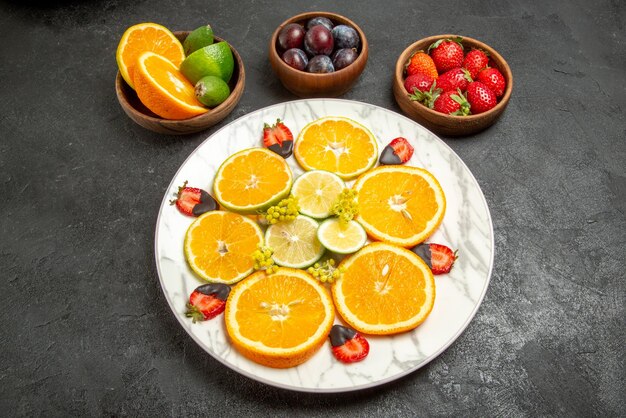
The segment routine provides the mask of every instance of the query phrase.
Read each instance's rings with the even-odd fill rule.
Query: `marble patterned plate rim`
[[[292,391],[312,393],[339,393],[357,391],[384,385],[408,375],[425,366],[447,349],[459,338],[473,319],[482,303],[490,282],[494,266],[495,250],[495,244],[492,219],[486,199],[478,182],[463,160],[455,153],[453,149],[430,130],[401,114],[380,106],[364,102],[343,99],[329,98],[320,98],[316,99],[302,99],[279,103],[261,108],[241,116],[225,125],[207,137],[191,152],[180,166],[174,175],[166,190],[160,206],[155,227],[155,237],[154,241],[155,261],[160,285],[169,306],[177,320],[190,337],[206,352],[222,364],[234,371],[253,380],[275,387]],[[392,114],[394,118],[399,118],[408,123],[418,127],[432,136],[466,171],[473,185],[478,192],[485,210],[489,229],[491,253],[488,262],[488,269],[483,286],[473,308],[467,315],[464,321],[450,337],[446,342],[414,366],[387,377],[367,383],[341,387],[314,388],[292,385],[274,381],[264,376],[244,370],[213,352],[194,334],[185,326],[188,319],[177,311],[173,301],[167,291],[160,265],[158,248],[159,240],[159,227],[162,220],[164,208],[169,206],[169,192],[175,185],[176,179],[185,166],[199,151],[210,140],[240,121],[275,108],[285,107],[291,104],[307,103],[310,102],[337,102],[345,106],[366,106],[383,112]]]

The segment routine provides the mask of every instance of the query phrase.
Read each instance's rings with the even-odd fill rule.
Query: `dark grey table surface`
[[[70,1],[42,6],[26,1],[0,2],[0,195],[0,255],[1,287],[0,414],[7,416],[169,416],[587,416],[626,416],[625,392],[626,148],[626,6],[620,1],[391,1],[338,2],[332,1],[133,1],[105,0],[88,2]],[[453,32],[476,38],[496,48],[511,64],[516,86],[509,106],[498,124],[477,135],[461,139],[441,138],[462,158],[478,180],[489,204],[495,233],[496,257],[489,290],[474,320],[453,345],[421,370],[379,388],[344,394],[306,394],[277,389],[238,375],[209,356],[180,328],[160,289],[153,254],[154,230],[158,209],[170,180],[190,152],[220,127],[256,109],[295,98],[279,84],[267,60],[267,43],[273,29],[287,17],[309,10],[336,11],[358,22],[370,40],[370,60],[357,85],[341,98],[371,103],[399,112],[390,88],[395,59],[406,46],[423,36]],[[184,137],[159,136],[136,125],[122,112],[114,94],[115,50],[123,31],[133,23],[155,21],[175,30],[188,30],[208,22],[240,51],[246,66],[247,82],[244,97],[231,115],[208,131]]]

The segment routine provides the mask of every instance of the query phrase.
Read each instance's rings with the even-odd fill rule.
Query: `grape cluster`
[[[351,189],[345,188],[340,194],[337,200],[334,204],[332,208],[331,213],[339,218],[342,223],[346,224],[355,217],[358,213],[358,207],[356,198],[357,196],[357,192]]]
[[[291,195],[287,198],[282,200],[276,205],[270,207],[262,216],[268,224],[275,224],[282,221],[287,221],[295,219],[299,213],[299,208],[297,198]]]
[[[323,283],[332,283],[336,280],[339,279],[345,270],[345,267],[341,266],[335,266],[336,264],[335,260],[331,258],[321,263],[319,262],[315,263],[313,266],[308,268],[306,271]]]
[[[271,274],[275,273],[278,267],[276,266],[272,257],[274,251],[269,247],[259,245],[257,249],[253,252],[252,256],[254,260],[254,270],[265,270],[266,274]]]

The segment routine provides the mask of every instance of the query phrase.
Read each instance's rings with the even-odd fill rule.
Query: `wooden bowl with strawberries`
[[[424,38],[412,44],[403,51],[396,63],[393,85],[393,91],[396,101],[402,110],[411,118],[436,133],[447,136],[466,136],[482,131],[497,121],[507,107],[513,88],[513,78],[511,70],[504,58],[494,49],[488,45],[475,39],[452,34],[444,34]]]

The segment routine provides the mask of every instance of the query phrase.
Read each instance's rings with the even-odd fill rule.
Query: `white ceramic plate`
[[[270,385],[293,390],[311,392],[344,392],[376,386],[397,379],[422,367],[446,349],[465,329],[476,312],[488,287],[494,259],[493,229],[487,204],[477,182],[465,164],[445,143],[420,125],[405,117],[380,107],[358,102],[334,99],[297,100],[268,107],[242,117],[222,128],[202,143],[181,166],[168,188],[161,205],[156,227],[155,246],[156,264],[161,285],[169,305],[182,326],[200,346],[221,363],[246,376]],[[436,299],[434,308],[426,321],[413,331],[391,337],[367,337],[370,343],[370,353],[364,361],[347,365],[334,360],[328,341],[313,358],[298,367],[287,369],[273,369],[259,365],[244,358],[229,344],[222,317],[194,324],[184,315],[189,294],[202,283],[187,266],[183,252],[183,242],[185,231],[193,219],[182,215],[168,202],[186,179],[191,187],[199,187],[211,192],[214,172],[229,155],[246,148],[261,146],[263,122],[272,123],[281,118],[296,136],[307,123],[324,116],[345,116],[361,123],[370,129],[379,141],[379,152],[391,140],[399,136],[407,138],[416,150],[408,164],[427,169],[439,180],[447,198],[447,209],[443,222],[428,241],[445,244],[458,251],[459,257],[450,273],[436,277]],[[296,176],[303,173],[293,156],[288,161]]]

